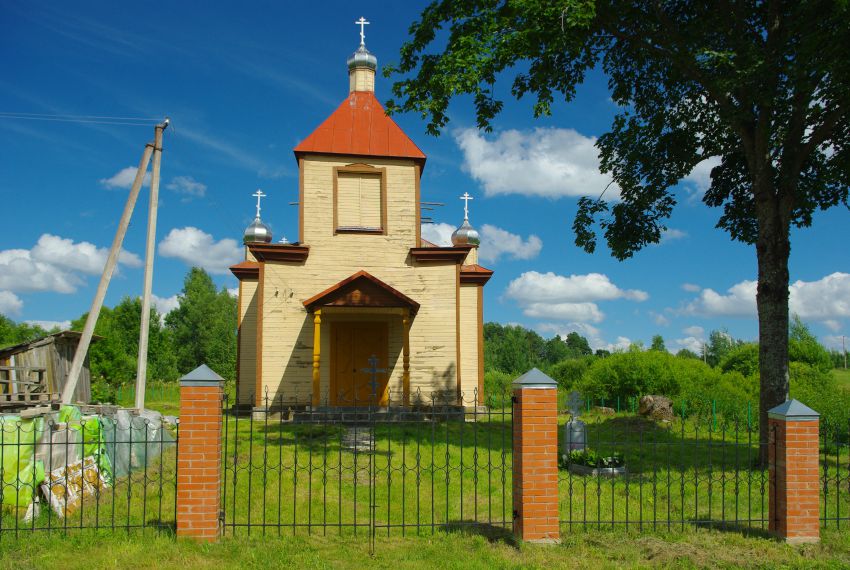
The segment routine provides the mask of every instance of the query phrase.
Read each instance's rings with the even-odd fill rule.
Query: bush
[[[719,368],[724,372],[737,372],[745,377],[758,376],[759,372],[759,347],[757,343],[745,343],[731,349],[719,364]]]
[[[625,399],[650,394],[661,394],[671,396],[679,394],[679,380],[677,372],[683,365],[695,362],[687,359],[679,359],[666,352],[654,351],[630,351],[625,353],[613,354],[609,357],[597,360],[590,365],[577,387],[585,396],[596,400],[604,398],[610,400],[620,396]],[[696,361],[697,365],[707,368],[703,363]]]
[[[486,402],[503,401],[506,397],[509,399],[511,388],[511,383],[514,378],[511,374],[497,370],[485,371],[484,378],[484,398]]]
[[[107,382],[103,377],[99,377],[99,378],[91,380],[91,403],[117,403],[116,392],[115,387]]]
[[[588,357],[563,360],[550,368],[549,375],[558,382],[559,388],[566,391],[572,390],[580,381],[590,366],[597,358],[589,355]]]
[[[821,415],[821,423],[824,431],[831,438],[839,435],[843,438],[847,437],[848,420],[850,422],[850,393],[840,388],[832,374],[810,365],[800,362],[792,362],[790,366],[790,387],[791,397],[802,402],[816,411]]]

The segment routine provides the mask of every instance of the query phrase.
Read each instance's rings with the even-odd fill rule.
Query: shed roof
[[[66,330],[50,334],[34,339],[14,345],[0,348],[0,358],[23,352],[36,345],[43,344],[45,340],[60,338],[72,338],[79,340],[82,333],[78,331]],[[92,342],[103,340],[104,336],[92,335]]]
[[[334,112],[294,149],[296,157],[306,153],[403,158],[411,158],[424,164],[426,156],[387,114],[373,92],[356,91],[350,93]]]

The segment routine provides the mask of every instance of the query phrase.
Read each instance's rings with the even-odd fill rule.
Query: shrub
[[[591,364],[577,386],[585,396],[595,399],[613,399],[619,396],[626,398],[637,397],[648,394],[661,394],[671,396],[679,394],[680,380],[677,373],[684,367],[693,363],[706,368],[701,362],[677,358],[667,352],[653,351],[630,351],[625,353],[613,354],[609,357],[597,360]]]
[[[558,382],[559,388],[566,391],[572,390],[580,381],[590,366],[596,359],[596,357],[589,356],[582,358],[577,358],[564,360],[552,366],[549,371],[549,375]]]
[[[737,372],[746,377],[758,375],[759,371],[759,347],[757,343],[745,343],[735,347],[729,351],[719,364],[719,368],[724,372]]]
[[[831,438],[839,435],[843,438],[847,437],[848,420],[850,422],[850,393],[841,389],[831,373],[801,362],[792,362],[790,366],[790,387],[791,397],[798,400],[820,413],[823,430]]]
[[[510,395],[511,385],[514,377],[508,373],[497,370],[485,371],[484,380],[484,399],[489,402],[496,401],[501,401]]]

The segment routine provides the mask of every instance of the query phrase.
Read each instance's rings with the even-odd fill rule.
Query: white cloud
[[[645,301],[649,294],[638,290],[623,290],[612,283],[606,275],[595,273],[584,275],[561,276],[550,272],[544,274],[534,271],[522,273],[508,285],[504,296],[515,300],[523,308],[525,316],[588,322],[602,322],[604,315],[595,302],[623,298],[636,301]]]
[[[478,130],[469,128],[457,131],[454,135],[456,142],[464,154],[464,170],[481,183],[488,195],[507,194],[533,195],[554,198],[566,196],[599,196],[612,180],[610,176],[599,171],[598,149],[594,146],[597,138],[584,136],[572,129],[548,128],[538,128],[528,131],[509,130],[501,133],[493,140],[485,138]],[[605,196],[613,198],[619,194],[619,188],[612,183]]]
[[[151,300],[153,305],[156,309],[163,319],[170,312],[178,307],[179,303],[178,295],[176,294],[169,297],[160,297],[152,293]]]
[[[710,157],[697,164],[688,175],[683,178],[683,182],[695,189],[699,195],[704,194],[710,186],[711,182],[710,174],[712,169],[720,164],[721,161],[719,157]]]
[[[548,272],[544,274],[534,271],[530,271],[522,274],[509,284],[506,295],[521,302],[579,302],[609,300],[623,298],[636,301],[645,301],[649,296],[646,292],[638,290],[624,290],[614,285],[606,275],[598,273],[564,276]]]
[[[790,285],[790,310],[804,319],[827,320],[835,321],[836,318],[850,317],[850,274],[846,273],[835,272],[817,281],[807,282],[799,280]]]
[[[451,240],[451,234],[455,231],[456,227],[446,223],[421,224],[421,237],[437,246],[444,247],[449,247],[452,245]]]
[[[24,322],[28,324],[33,325],[39,326],[49,331],[57,327],[60,330],[66,330],[70,329],[71,325],[71,321],[69,320],[60,321],[46,320],[25,320]]]
[[[100,183],[107,188],[112,189],[130,189],[135,179],[138,168],[134,166],[129,166],[122,169],[112,176],[108,178],[101,179]],[[143,186],[150,186],[151,173],[147,172],[143,180]]]
[[[681,287],[682,287],[682,289],[688,292],[697,292],[701,291],[702,288],[698,285],[693,284],[689,283],[683,283]]]
[[[228,293],[233,297],[238,298],[239,292],[239,288],[237,287],[233,287],[235,288],[227,288]]]
[[[15,315],[19,314],[23,306],[22,300],[13,293],[9,291],[0,291],[0,314],[7,315]]]
[[[64,269],[78,271],[89,274],[96,275],[102,273],[105,264],[109,253],[109,248],[98,248],[93,244],[84,241],[75,243],[70,239],[48,234],[43,234],[31,252],[33,259],[47,263]],[[132,267],[142,267],[142,261],[137,255],[122,249],[119,254],[119,263]]]
[[[675,339],[676,344],[683,348],[687,349],[697,354],[701,354],[703,348],[704,340],[700,339],[693,336],[689,336],[681,339]]]
[[[682,329],[682,333],[683,332],[688,335],[698,337],[702,337],[704,334],[704,328],[700,326],[694,325]]]
[[[216,241],[213,236],[195,227],[188,226],[183,228],[172,229],[160,243],[158,249],[160,255],[179,259],[190,266],[198,266],[214,274],[223,274],[227,272],[230,265],[237,263],[242,257],[242,250],[236,240],[227,238]]]
[[[530,317],[593,322],[596,323],[600,322],[604,319],[604,315],[595,303],[589,302],[584,302],[580,303],[531,303],[524,306],[524,314]]]
[[[484,224],[481,228],[481,242],[479,250],[479,257],[482,261],[495,263],[502,255],[515,259],[528,260],[538,256],[542,248],[542,242],[537,236],[532,234],[525,240],[520,236],[489,224]]]
[[[841,351],[843,349],[850,351],[850,338],[839,335],[827,335],[821,338],[821,340],[825,347],[829,349]]]
[[[31,250],[21,249],[0,250],[0,288],[12,291],[50,291],[62,293],[72,293],[85,282],[79,274],[97,275],[101,273],[108,256],[108,248],[99,248],[88,242],[78,242],[49,234],[43,234]],[[119,256],[119,263],[131,267],[137,267],[143,264],[135,254],[122,250]]]
[[[755,298],[757,285],[756,281],[747,280],[734,285],[727,290],[727,294],[723,295],[709,288],[703,289],[697,298],[686,306],[685,313],[696,314],[708,316],[750,316],[756,314],[756,305]]]
[[[175,192],[189,196],[196,197],[204,197],[207,189],[206,185],[196,180],[190,176],[176,176],[166,186],[166,188]]]
[[[841,329],[842,325],[839,321],[832,319],[828,319],[823,321],[823,323],[827,328],[833,332],[837,332]]]
[[[850,317],[850,274],[836,272],[816,281],[807,282],[799,280],[789,286],[789,310],[804,320],[834,321],[838,318]],[[729,287],[726,294],[720,294],[711,289],[704,289],[697,298],[685,306],[685,313],[709,316],[756,316],[756,281],[746,280]]]
[[[655,311],[650,311],[649,313],[653,320],[656,325],[661,326],[670,326],[670,320],[664,314],[653,312]]]
[[[618,336],[614,343],[608,343],[603,346],[599,346],[598,349],[606,350],[610,352],[621,352],[625,351],[629,349],[633,343],[628,337]]]
[[[526,260],[536,258],[542,248],[542,241],[535,235],[531,235],[524,239],[519,235],[490,224],[484,224],[480,230],[481,243],[479,249],[479,259],[485,263],[496,263],[502,255],[514,259]],[[421,229],[422,238],[438,246],[447,247],[451,246],[451,236],[456,227],[446,223],[434,223],[430,224],[422,224]]]
[[[660,243],[662,243],[680,239],[682,239],[688,236],[687,232],[678,229],[670,228],[661,233]]]

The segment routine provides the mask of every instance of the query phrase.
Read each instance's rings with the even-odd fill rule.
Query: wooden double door
[[[388,404],[387,386],[389,377],[388,354],[388,324],[384,322],[332,322],[331,331],[330,404],[337,406],[367,406],[373,403],[372,375],[364,370],[371,367],[369,360],[374,355],[377,359],[377,368],[386,370],[386,372],[376,374],[377,385],[375,389],[374,403],[383,406]]]

